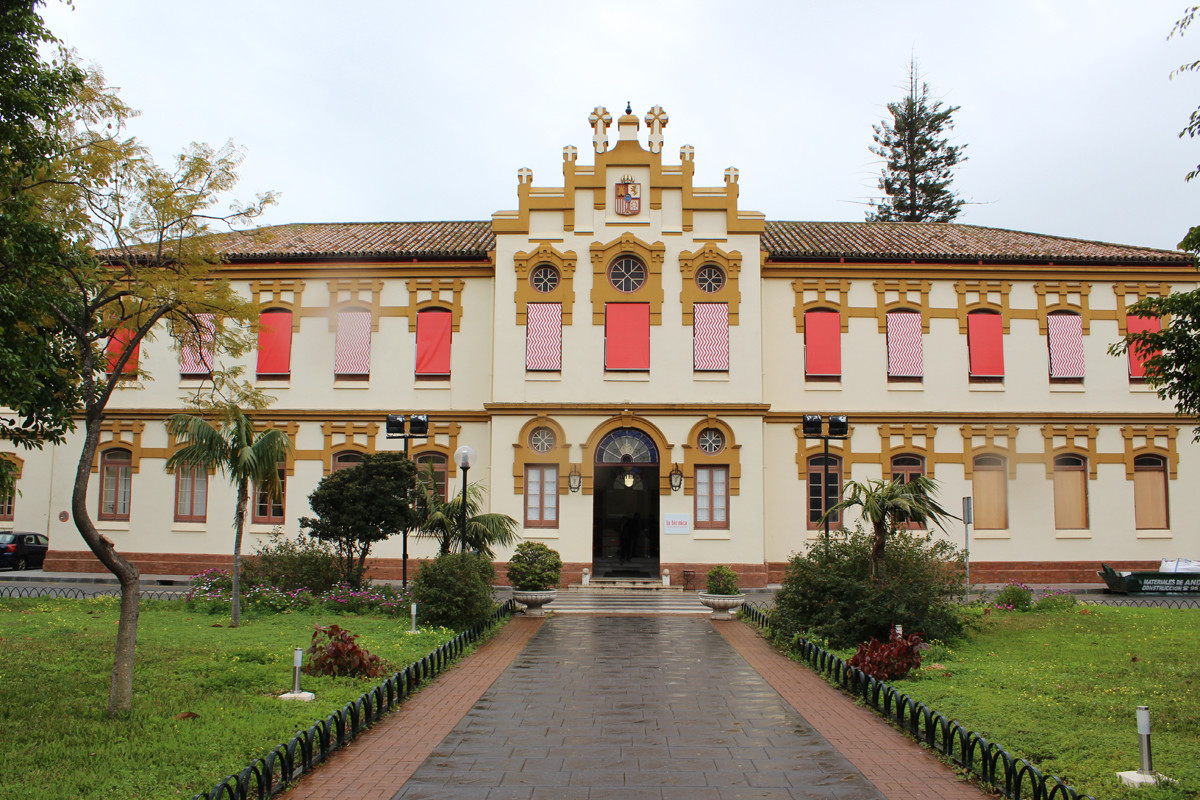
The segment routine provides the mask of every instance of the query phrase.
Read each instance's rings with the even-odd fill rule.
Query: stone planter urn
[[[732,620],[731,611],[741,606],[746,598],[744,594],[729,595],[711,594],[704,592],[698,592],[698,598],[702,604],[712,609],[712,620]]]
[[[541,607],[555,600],[558,593],[556,589],[538,591],[514,590],[513,595],[514,600],[526,607],[526,615],[534,617],[545,617],[545,610]]]

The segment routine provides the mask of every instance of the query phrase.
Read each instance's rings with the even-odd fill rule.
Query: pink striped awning
[[[180,341],[180,376],[206,376],[211,374],[213,366],[213,345],[215,338],[215,318],[213,314],[198,314],[199,329],[188,327]]]
[[[888,312],[887,319],[888,372],[889,377],[921,377],[923,373],[923,356],[921,314],[914,312]]]
[[[695,303],[693,316],[694,324],[694,370],[699,371],[729,371],[729,320],[727,303]]]
[[[1083,378],[1085,374],[1085,364],[1080,315],[1065,313],[1049,314],[1047,319],[1050,372],[1050,378]]]
[[[530,371],[561,371],[562,361],[562,307],[560,303],[527,303],[527,344],[526,369]]]
[[[371,314],[365,310],[338,311],[334,375],[370,375],[371,328]]]

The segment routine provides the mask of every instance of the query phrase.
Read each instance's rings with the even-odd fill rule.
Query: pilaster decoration
[[[1086,282],[1043,282],[1034,284],[1038,305],[1037,313],[1040,335],[1048,335],[1048,315],[1053,312],[1069,312],[1077,314],[1081,317],[1082,335],[1088,335],[1092,316],[1088,303],[1090,284]]]
[[[407,281],[407,287],[409,294],[409,305],[400,312],[408,317],[410,333],[416,333],[418,312],[431,308],[448,309],[452,315],[452,330],[457,333],[460,329],[462,310],[461,295],[466,282],[461,279],[425,278],[414,278]]]
[[[838,311],[840,315],[841,333],[848,333],[848,324],[849,318],[847,298],[851,282],[845,279],[804,278],[792,281],[792,287],[795,294],[794,314],[796,321],[796,333],[804,333],[805,313],[817,309]]]
[[[332,422],[328,421],[321,426],[324,437],[323,462],[323,474],[327,475],[332,472],[332,459],[338,452],[353,451],[365,456],[375,452],[375,441],[379,428],[379,423]]]
[[[848,426],[848,437],[844,439],[829,439],[829,454],[840,458],[842,462],[842,471],[843,481],[850,480],[854,463],[877,463],[878,455],[871,453],[855,454],[850,446],[856,426],[852,424]],[[798,480],[807,481],[807,463],[811,456],[824,456],[825,444],[821,439],[805,439],[801,425],[796,425],[793,430],[798,442],[796,459]]]
[[[328,280],[329,301],[328,330],[332,333],[337,332],[337,317],[339,312],[353,310],[365,310],[371,313],[371,331],[378,334],[381,308],[381,293],[384,284],[382,280],[348,279]]]
[[[887,334],[887,313],[893,311],[914,310],[920,313],[922,332],[927,335],[930,331],[930,320],[929,297],[931,284],[928,280],[888,279],[875,280],[873,285],[877,295],[877,305],[876,312],[879,334]]]
[[[523,495],[525,490],[524,483],[525,468],[527,464],[538,465],[554,464],[558,466],[557,494],[566,495],[569,490],[567,481],[571,466],[569,458],[570,444],[561,425],[544,414],[540,414],[523,425],[513,446],[514,450],[513,474],[515,495]],[[531,433],[540,428],[545,428],[553,432],[554,442],[551,451],[544,453],[539,453],[531,448]]]
[[[1004,334],[1008,334],[1010,330],[1011,311],[1009,301],[1011,286],[1010,281],[960,280],[954,283],[958,299],[958,317],[960,333],[965,336],[968,332],[968,314],[974,311],[986,311],[998,313],[1002,320],[1002,329]]]
[[[1093,481],[1097,476],[1096,438],[1098,433],[1098,426],[1064,425],[1060,426],[1044,425],[1041,429],[1044,439],[1044,462],[1047,479],[1052,479],[1054,474],[1054,462],[1056,457],[1066,454],[1081,454],[1087,456],[1089,477]]]
[[[1127,318],[1129,311],[1129,306],[1148,297],[1167,297],[1170,293],[1170,287],[1167,283],[1149,284],[1144,282],[1134,283],[1118,282],[1113,285],[1117,306],[1116,314],[1119,333],[1122,337],[1128,333]],[[1163,328],[1167,327],[1169,317],[1163,319]]]
[[[278,308],[292,311],[293,332],[297,334],[300,330],[300,324],[303,313],[302,296],[305,285],[304,281],[296,280],[273,280],[269,281],[251,280],[250,284],[251,300],[263,308]]]
[[[1127,480],[1134,480],[1134,459],[1139,456],[1148,455],[1158,455],[1167,461],[1169,480],[1177,480],[1178,455],[1176,447],[1176,440],[1179,428],[1174,425],[1136,425],[1134,426],[1122,426],[1121,431],[1124,441],[1124,462]]]
[[[898,455],[911,454],[920,456],[924,462],[924,473],[926,477],[934,478],[936,455],[934,451],[934,440],[936,432],[936,425],[891,425],[885,424],[879,426],[880,446],[880,463],[884,480],[892,479],[891,466],[892,458]]]
[[[664,140],[662,130],[668,125],[669,117],[661,106],[656,105],[647,112],[645,122],[649,130],[648,145],[651,153],[661,153]]]
[[[738,325],[738,312],[741,296],[738,286],[738,276],[740,272],[742,257],[738,250],[727,253],[713,243],[708,241],[699,251],[684,251],[679,254],[679,263],[683,280],[680,298],[683,308],[682,318],[684,326],[693,325],[694,302],[722,302],[728,305],[729,325]],[[714,292],[705,292],[696,281],[696,273],[702,266],[715,265],[725,273],[725,280],[720,289]]]
[[[602,154],[607,151],[608,141],[607,130],[612,121],[612,115],[602,106],[597,106],[591,113],[588,118],[589,123],[594,129],[593,141],[595,153]]]
[[[271,421],[266,424],[264,430],[278,429],[284,432],[292,444],[293,448],[286,458],[285,467],[285,475],[294,476],[295,464],[296,460],[311,460],[313,453],[299,451],[297,444],[297,439],[300,423],[295,421]]]
[[[453,456],[458,447],[457,441],[461,430],[461,425],[456,422],[436,422],[431,419],[429,423],[429,438],[423,441],[419,440],[411,440],[410,457],[415,461],[418,456],[425,453],[439,453],[447,457],[448,480],[456,469]]]
[[[960,427],[964,447],[963,458],[964,478],[968,481],[973,480],[973,465],[975,457],[981,455],[996,455],[1005,458],[1008,465],[1008,476],[1010,480],[1015,479],[1018,458],[1016,437],[1018,429],[1016,425],[964,425]]]
[[[577,263],[576,251],[561,252],[548,243],[543,243],[531,252],[518,251],[514,256],[514,265],[517,281],[514,297],[516,306],[516,320],[518,327],[527,323],[527,305],[531,302],[549,302],[562,304],[562,325],[571,325],[574,299],[573,277]],[[530,280],[532,273],[543,264],[554,267],[559,273],[558,285],[551,291],[543,292],[536,290]]]
[[[140,460],[145,456],[150,456],[142,446],[142,434],[145,428],[145,422],[138,420],[107,419],[101,423],[100,440],[97,445],[92,464],[91,473],[98,473],[101,455],[107,450],[117,448],[129,450],[131,454],[131,472],[137,474],[140,469]]]
[[[593,286],[591,294],[593,309],[593,324],[602,326],[605,322],[605,304],[609,302],[647,302],[650,307],[650,325],[661,325],[661,314],[663,299],[662,272],[666,246],[661,241],[650,245],[628,232],[606,244],[596,243],[591,244],[590,253],[593,269]],[[607,270],[614,260],[623,255],[635,256],[643,262],[647,271],[646,279],[638,290],[628,293],[618,291],[608,279]]]
[[[673,447],[659,428],[647,419],[639,416],[628,410],[624,410],[621,414],[611,418],[597,426],[581,446],[582,454],[581,460],[582,486],[582,494],[589,495],[593,493],[595,470],[595,448],[608,433],[621,428],[635,428],[643,433],[653,441],[659,453],[659,495],[669,496],[671,492],[669,480],[669,470],[662,467],[671,462],[670,454]]]
[[[729,494],[733,496],[739,495],[741,470],[740,459],[741,444],[737,444],[732,429],[714,414],[709,414],[706,418],[696,423],[689,432],[686,441],[683,445],[683,463],[681,470],[684,476],[684,494],[693,497],[695,493],[695,466],[728,466]],[[723,435],[725,443],[723,449],[711,455],[700,448],[699,441],[700,434],[707,429],[716,429]],[[670,471],[665,463],[660,467],[660,471]]]

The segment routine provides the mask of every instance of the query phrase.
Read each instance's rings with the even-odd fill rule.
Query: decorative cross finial
[[[645,121],[650,130],[650,134],[648,140],[651,153],[660,153],[664,139],[662,133],[662,129],[666,127],[669,119],[667,115],[661,106],[656,105],[646,114]]]
[[[680,150],[680,159],[684,162],[690,162],[694,160],[694,156],[695,148],[690,145],[683,145]]]
[[[604,106],[597,106],[589,116],[589,121],[595,132],[593,138],[594,147],[597,154],[601,154],[606,152],[608,143],[607,129],[613,119]]]
[[[563,154],[564,162],[570,163],[574,163],[577,159],[578,152],[577,148],[571,145],[569,145],[563,148]]]
[[[726,184],[736,184],[738,181],[739,170],[734,167],[728,167],[725,171],[724,175]]]
[[[523,167],[517,171],[519,185],[520,184],[528,184],[532,182],[533,173],[531,169],[526,167]]]

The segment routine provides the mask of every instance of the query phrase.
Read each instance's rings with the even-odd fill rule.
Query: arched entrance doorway
[[[606,434],[595,449],[593,493],[593,567],[596,577],[655,578],[659,573],[659,453],[654,441],[643,432],[634,428],[620,428]]]

